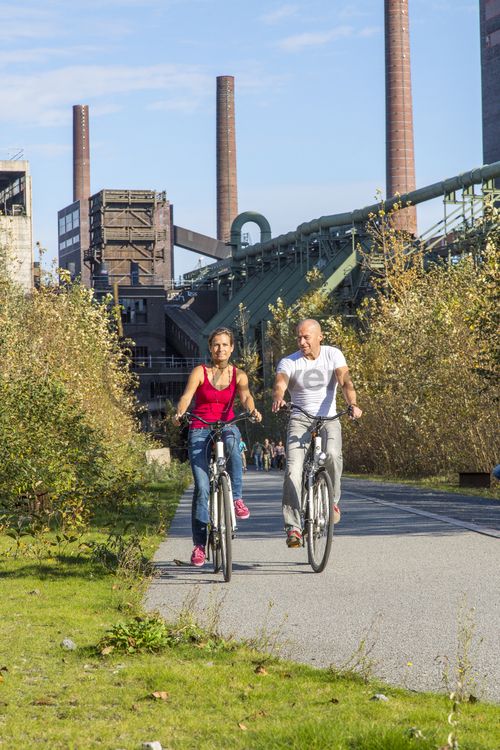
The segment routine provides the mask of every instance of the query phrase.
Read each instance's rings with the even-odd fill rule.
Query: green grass
[[[456,478],[449,476],[435,476],[411,479],[398,477],[369,474],[361,474],[345,472],[344,476],[354,478],[376,481],[405,484],[432,490],[436,490],[463,495],[472,495],[500,501],[500,482],[492,477],[490,488],[460,487],[458,483],[458,474]]]
[[[237,748],[331,748],[335,750],[428,750],[444,746],[449,732],[450,701],[445,695],[418,694],[375,683],[366,683],[357,677],[285,662],[203,632],[189,616],[169,629],[176,644],[156,653],[120,653],[117,649],[104,657],[96,647],[108,630],[139,615],[144,586],[127,568],[114,576],[90,558],[89,547],[79,551],[76,542],[61,556],[50,559],[3,556],[0,571],[0,748],[91,750],[95,748],[134,750],[144,741],[157,740],[170,750]],[[148,493],[150,498],[125,510],[120,521],[127,520],[148,536],[142,547],[151,553],[161,537],[155,532],[173,514],[179,489],[158,485]],[[460,750],[500,747],[499,707],[480,703],[463,703],[457,730]],[[88,537],[103,543],[108,535],[107,518],[101,515]],[[67,636],[78,645],[75,651],[64,651],[59,644]],[[388,703],[369,700],[378,691],[390,697]],[[4,553],[13,541],[0,536],[0,552]],[[419,729],[425,738],[410,737],[411,728]],[[163,697],[153,698],[153,692],[164,693]]]

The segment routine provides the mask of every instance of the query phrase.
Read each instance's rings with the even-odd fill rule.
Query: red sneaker
[[[235,516],[240,519],[246,519],[250,517],[250,512],[248,508],[244,503],[242,499],[238,499],[234,501]]]
[[[336,524],[340,521],[341,517],[341,512],[339,507],[336,503],[333,506],[333,514],[334,524]]]
[[[191,564],[197,567],[200,567],[204,565],[206,557],[204,547],[201,545],[196,545],[193,550],[191,557]]]

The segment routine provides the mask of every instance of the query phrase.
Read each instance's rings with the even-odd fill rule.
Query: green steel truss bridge
[[[369,272],[362,260],[362,254],[371,252],[371,241],[365,227],[370,214],[376,214],[380,207],[378,203],[350,212],[325,216],[299,225],[296,230],[273,238],[269,222],[260,214],[248,211],[238,215],[231,226],[231,256],[185,275],[192,288],[217,289],[217,312],[203,328],[198,343],[201,351],[205,351],[205,342],[209,332],[218,326],[233,326],[241,303],[245,306],[249,319],[250,333],[258,339],[263,339],[265,322],[270,318],[269,306],[279,298],[291,306],[307,289],[306,273],[316,267],[323,275],[325,288],[336,298],[343,313],[350,314],[369,291]],[[464,232],[471,230],[482,216],[486,201],[500,202],[500,161],[444,180],[383,202],[386,211],[398,204],[402,206],[415,205],[441,197],[443,202],[443,217],[408,246],[423,246],[430,257],[456,255],[457,242]],[[258,224],[262,241],[246,246],[242,239],[242,229],[249,221]]]

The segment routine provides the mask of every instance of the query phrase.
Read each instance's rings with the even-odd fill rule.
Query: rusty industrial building
[[[74,107],[74,202],[59,212],[60,264],[94,288],[97,295],[114,294],[121,307],[124,338],[132,340],[133,363],[141,381],[137,395],[151,417],[164,413],[166,399],[174,402],[179,398],[191,368],[205,357],[207,333],[217,325],[233,325],[242,304],[247,312],[250,334],[262,349],[264,383],[273,369],[266,370],[264,351],[269,305],[279,297],[290,306],[307,289],[307,274],[313,267],[321,270],[327,288],[345,314],[350,314],[370,290],[369,276],[360,261],[359,247],[369,253],[371,241],[365,230],[366,219],[378,206],[323,217],[301,224],[295,231],[273,238],[267,218],[251,211],[238,215],[235,122],[234,77],[218,76],[216,84],[216,137],[217,239],[175,224],[175,211],[165,192],[132,189],[105,189],[92,193],[90,187],[89,109],[84,105]],[[395,214],[396,226],[417,237],[416,204],[442,196],[445,218],[417,238],[438,259],[454,253],[453,240],[460,230],[460,222],[475,221],[487,199],[495,195],[494,180],[500,172],[500,163],[415,190],[415,165],[410,63],[408,0],[385,0],[386,153],[387,207],[394,205],[397,193],[411,204]],[[500,0],[485,0],[481,5],[484,140],[486,161],[500,161],[500,140],[498,52]],[[173,247],[195,251],[215,261],[184,275],[183,283],[174,284]],[[259,225],[261,242],[250,246],[241,229],[248,221]]]
[[[173,208],[165,192],[143,189],[105,189],[92,193],[90,178],[90,126],[88,105],[74,105],[73,110],[73,202],[58,212],[59,265],[86,286],[94,288],[97,298],[112,293],[120,304],[124,339],[130,340],[133,363],[139,377],[138,397],[150,416],[162,411],[166,399],[176,400],[183,389],[187,373],[200,358],[199,332],[217,311],[217,292],[211,285],[200,292],[174,289],[174,246],[191,250],[217,261],[225,259],[231,251],[226,242],[174,224]],[[218,163],[217,174],[226,173],[229,163],[231,176],[229,183],[221,179],[221,203],[224,207],[227,232],[237,210],[236,193],[234,122],[234,80],[224,75],[221,80],[231,79],[221,100],[219,78],[217,82],[217,105],[220,112],[233,109],[225,119],[224,134],[219,143],[219,156],[225,165],[223,170]]]
[[[0,247],[6,254],[7,268],[10,277],[26,291],[33,289],[34,278],[32,222],[32,196],[31,179],[28,160],[6,160],[0,162]]]
[[[385,68],[386,90],[386,196],[390,198],[397,194],[401,195],[414,190],[416,186],[413,126],[413,116],[410,63],[410,46],[408,0],[385,0]],[[407,231],[413,235],[417,234],[417,223],[416,208],[413,206],[398,212],[395,217],[396,226]]]

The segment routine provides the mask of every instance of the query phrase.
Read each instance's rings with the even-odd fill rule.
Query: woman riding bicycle
[[[234,346],[233,332],[227,328],[217,328],[209,336],[208,343],[212,361],[211,366],[200,365],[194,368],[190,375],[185,389],[179,401],[174,421],[178,424],[194,396],[195,404],[190,412],[209,422],[226,421],[234,418],[233,405],[236,393],[243,408],[250,412],[257,422],[262,420],[261,414],[256,410],[253,396],[250,392],[247,375],[229,362]],[[207,536],[209,489],[209,463],[211,447],[211,430],[200,421],[193,419],[190,425],[188,441],[188,451],[195,484],[192,505],[192,531],[194,548],[191,557],[191,563],[198,567],[204,565]],[[247,519],[250,513],[242,498],[242,486],[243,476],[241,454],[239,448],[241,436],[237,425],[231,425],[224,428],[223,435],[233,493],[235,514],[238,519]]]

